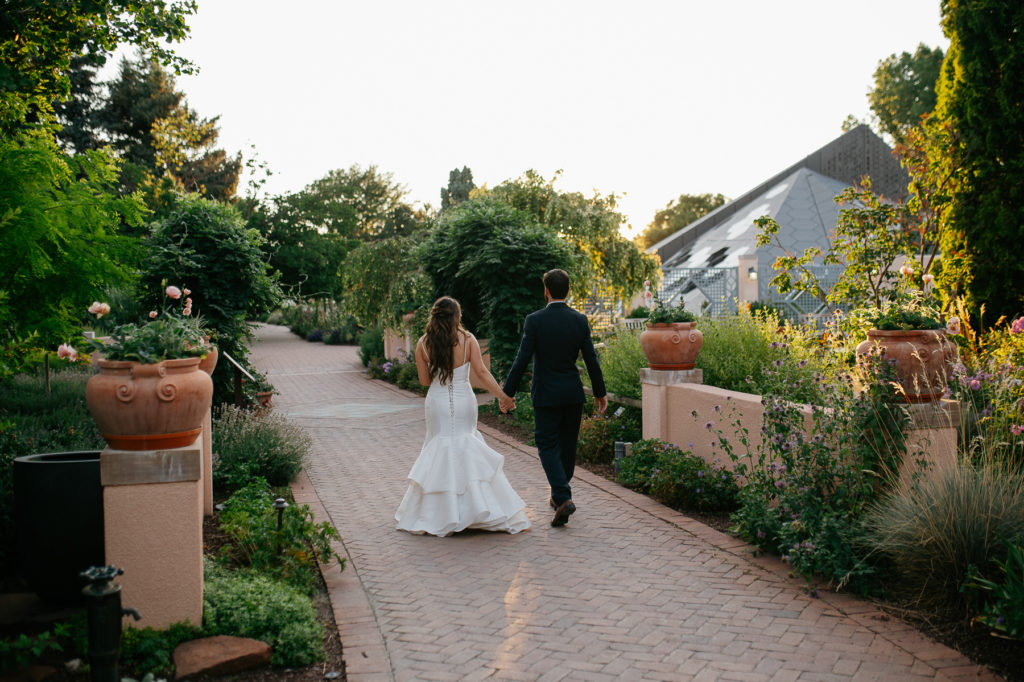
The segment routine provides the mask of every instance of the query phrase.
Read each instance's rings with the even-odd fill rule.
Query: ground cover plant
[[[221,550],[220,555],[225,564],[245,567],[288,583],[299,590],[310,591],[315,586],[319,570],[317,561],[326,563],[336,558],[344,567],[345,560],[337,555],[330,544],[339,538],[337,531],[327,522],[316,523],[308,506],[289,503],[284,498],[280,498],[286,505],[279,509],[274,503],[278,496],[263,478],[258,478],[235,492],[222,506],[219,518],[221,529],[230,540]]]
[[[622,460],[618,480],[624,486],[652,496],[666,505],[681,511],[727,512],[736,508],[739,491],[734,473],[721,465],[721,460],[709,463],[701,457],[658,439],[646,439],[633,443],[630,454]]]
[[[204,598],[204,631],[210,635],[221,634],[254,638],[270,644],[273,649],[272,664],[279,666],[303,666],[323,658],[324,627],[318,620],[311,600],[303,591],[259,573],[228,571],[207,561],[205,575]]]

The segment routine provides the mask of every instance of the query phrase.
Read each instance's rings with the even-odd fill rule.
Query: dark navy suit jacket
[[[603,378],[591,337],[590,327],[586,316],[571,308],[564,302],[556,301],[526,317],[520,348],[503,387],[507,395],[514,396],[529,361],[533,358],[532,401],[535,406],[550,407],[584,403],[583,384],[575,361],[581,353],[591,381],[594,396],[599,398],[607,395]]]

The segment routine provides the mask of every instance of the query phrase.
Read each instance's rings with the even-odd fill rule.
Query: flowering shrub
[[[710,464],[700,457],[657,439],[647,439],[634,443],[630,455],[623,459],[618,480],[622,485],[652,496],[667,505],[678,510],[711,511],[728,511],[736,508],[738,491],[735,475],[730,471],[720,466],[719,461]]]
[[[972,458],[982,453],[1012,465],[1024,466],[1024,366],[1024,334],[1020,330],[1024,325],[1017,320],[1010,327],[990,331],[982,343],[983,355],[971,354],[954,366],[949,384],[951,397],[960,401],[962,415],[961,434],[961,451]]]
[[[861,516],[869,503],[875,499],[906,453],[901,413],[893,407],[894,394],[891,384],[891,367],[876,354],[867,357],[860,369],[866,390],[857,392],[850,376],[827,381],[819,374],[811,380],[816,397],[811,409],[812,435],[806,435],[803,410],[780,396],[786,390],[770,386],[762,398],[764,409],[760,446],[751,452],[749,433],[743,428],[731,405],[723,406],[706,424],[735,465],[735,473],[746,481],[739,493],[739,508],[733,515],[734,531],[746,540],[781,557],[809,580],[819,574],[841,586],[850,584],[864,590],[873,568],[854,548]],[[724,419],[733,433],[730,440],[719,423]],[[770,380],[789,381],[784,375],[773,375]],[[708,419],[694,412],[694,419]]]
[[[427,388],[420,384],[414,356],[408,355],[403,351],[399,349],[399,357],[381,362],[372,360],[368,366],[368,374],[372,378],[385,380],[407,390],[419,393],[425,393]]]

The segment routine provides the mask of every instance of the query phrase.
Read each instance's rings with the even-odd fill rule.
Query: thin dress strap
[[[467,360],[468,350],[468,345],[469,338],[471,338],[470,334],[466,333],[465,343],[464,348],[464,353],[463,364],[465,364]]]

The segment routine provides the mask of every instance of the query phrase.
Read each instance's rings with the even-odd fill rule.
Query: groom
[[[534,410],[536,446],[551,489],[550,505],[556,510],[551,526],[563,526],[577,509],[571,498],[570,481],[574,473],[577,441],[584,403],[584,392],[576,361],[581,352],[591,381],[598,414],[603,414],[608,406],[602,374],[591,338],[587,317],[564,303],[569,289],[569,276],[564,270],[556,269],[546,273],[543,278],[547,307],[526,316],[520,348],[503,387],[504,394],[512,397],[502,407],[504,412],[514,407],[514,396],[529,361],[533,358],[533,373],[531,395]]]

